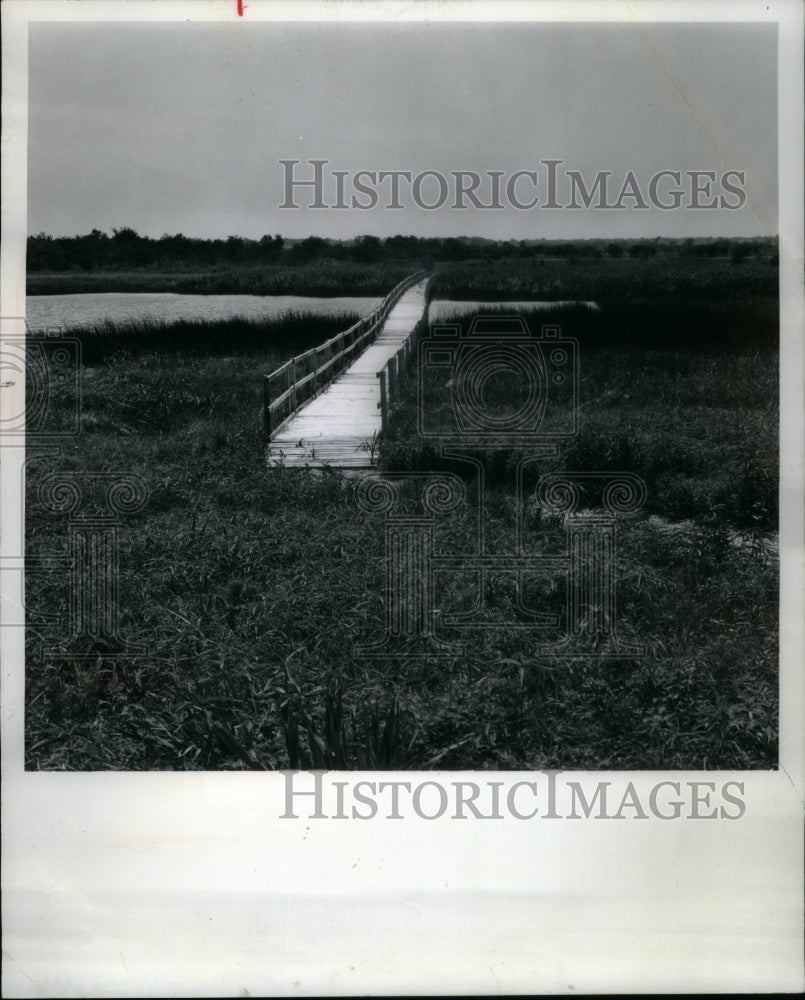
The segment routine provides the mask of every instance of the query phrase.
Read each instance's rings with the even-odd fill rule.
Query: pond
[[[172,293],[83,293],[77,294],[30,296],[26,299],[29,330],[35,331],[50,327],[80,328],[111,320],[117,323],[147,319],[168,322],[192,319],[223,320],[239,317],[254,318],[274,318],[289,313],[300,312],[326,316],[345,314],[366,316],[382,301],[382,297],[333,297],[226,295],[199,295]]]
[[[256,318],[273,318],[293,312],[330,316],[342,314],[366,316],[383,301],[381,297],[315,297],[284,295],[262,296],[236,294],[228,295],[200,295],[173,293],[89,293],[31,296],[27,298],[27,319],[31,332],[56,327],[73,329],[88,327],[107,320],[119,323],[147,319],[167,322],[191,319],[224,320],[237,317]],[[485,312],[503,309],[512,313],[577,305],[599,308],[595,303],[520,301],[485,302],[446,300],[434,300],[429,307],[429,322],[437,322],[453,315]]]

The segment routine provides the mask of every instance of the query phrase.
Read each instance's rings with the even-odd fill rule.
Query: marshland
[[[327,242],[147,240],[129,231],[67,240],[34,237],[29,246],[29,326],[44,296],[121,295],[316,297],[320,303],[255,313],[223,317],[98,314],[92,321],[44,319],[81,343],[81,430],[56,456],[29,447],[26,558],[66,554],[67,524],[40,504],[36,484],[47,471],[136,473],[148,487],[148,503],[120,523],[117,601],[120,642],[139,651],[127,660],[106,643],[86,641],[79,652],[40,627],[47,615],[68,618],[69,586],[65,574],[30,574],[27,582],[26,761],[30,769],[272,769],[290,767],[444,769],[739,769],[776,767],[778,714],[778,252],[774,241],[581,241],[571,244],[365,238],[350,245]],[[293,356],[345,329],[420,265],[436,269],[431,306],[466,328],[480,301],[490,313],[513,301],[533,332],[549,317],[580,344],[579,431],[551,461],[551,470],[629,471],[647,484],[645,507],[618,525],[617,587],[620,629],[645,648],[641,657],[603,660],[542,657],[524,634],[493,623],[466,641],[461,656],[439,661],[361,660],[354,648],[382,632],[384,525],[356,506],[357,480],[339,473],[265,467],[261,415],[263,375]],[[417,365],[410,367],[377,451],[381,471],[438,470],[444,459],[417,425]],[[487,512],[489,537],[510,532],[514,449],[488,454]],[[48,400],[48,431],[67,426],[75,388],[53,384]],[[545,610],[562,612],[563,586],[546,579],[535,596]],[[472,540],[472,517],[459,509],[448,527],[454,538]],[[487,599],[506,618],[515,596],[501,585]],[[540,529],[559,532],[546,516]]]

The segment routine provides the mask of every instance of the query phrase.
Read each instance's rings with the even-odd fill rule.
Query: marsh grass
[[[667,517],[726,523],[736,527],[773,531],[777,528],[778,457],[778,356],[776,348],[776,309],[764,302],[750,304],[739,326],[705,306],[695,326],[688,322],[688,310],[667,306],[663,318],[649,322],[660,306],[604,308],[598,313],[580,307],[521,313],[532,333],[537,333],[543,323],[560,324],[563,334],[579,340],[578,432],[564,443],[557,461],[546,461],[545,469],[630,471],[642,476],[648,487],[647,510]],[[383,466],[391,471],[439,469],[443,465],[439,435],[420,433],[417,384],[418,370],[412,368],[395,405],[393,420],[379,445]],[[491,483],[508,481],[525,450],[501,445],[486,452],[487,478]],[[449,390],[429,397],[437,399],[435,412],[429,413],[427,429],[454,425],[450,418],[454,403]],[[491,408],[511,405],[506,384],[486,389],[484,397]],[[453,319],[468,330],[470,317],[459,313]]]
[[[267,341],[249,340],[249,353],[185,350],[187,333],[175,338],[176,349],[147,350],[143,339],[124,351],[105,330],[84,372],[83,433],[58,459],[60,469],[133,472],[145,479],[151,495],[145,508],[120,525],[119,632],[124,647],[139,646],[139,654],[127,662],[96,641],[72,657],[52,638],[40,643],[42,614],[66,614],[67,579],[57,574],[30,574],[27,586],[26,764],[31,769],[270,769],[292,766],[342,768],[769,768],[777,762],[777,564],[769,545],[734,545],[734,532],[745,523],[762,542],[776,519],[776,358],[767,348],[731,356],[622,346],[583,352],[581,434],[561,455],[568,467],[627,465],[647,477],[651,509],[620,524],[618,557],[620,628],[648,648],[643,659],[595,660],[538,657],[534,639],[494,623],[511,615],[515,596],[504,581],[491,581],[486,596],[490,627],[474,633],[461,656],[443,661],[356,659],[354,648],[383,631],[383,519],[359,513],[354,482],[337,473],[264,467],[260,424],[261,376],[297,349],[296,332],[285,341],[277,328]],[[27,556],[66,554],[67,522],[39,508],[34,486],[55,460],[30,453],[26,536]],[[415,368],[409,374],[380,456],[387,464],[410,469],[436,460],[412,431]],[[513,456],[500,454],[500,490],[490,490],[489,537],[508,537],[512,502],[502,486]],[[472,542],[476,524],[461,510],[437,529],[458,551]],[[534,581],[530,595],[546,611],[563,607],[561,583]],[[561,546],[561,525],[546,518],[530,526]],[[695,520],[669,529],[650,514]],[[459,579],[447,596],[460,605],[468,596]]]
[[[669,305],[676,299],[697,301],[700,306],[738,298],[745,299],[754,295],[776,297],[778,293],[778,268],[775,259],[747,260],[736,266],[726,259],[692,259],[665,257],[643,260],[631,258],[607,259],[548,259],[536,257],[522,259],[502,257],[497,260],[479,260],[447,263],[440,266],[432,295],[437,298],[488,301],[513,300],[589,300],[627,303],[650,299],[661,299]],[[663,322],[663,310],[654,313],[655,321]]]
[[[299,353],[320,343],[356,322],[361,317],[351,314],[321,316],[302,312],[292,311],[275,318],[236,318],[225,320],[192,319],[175,321],[162,321],[148,318],[121,322],[108,320],[74,330],[66,329],[63,336],[80,338],[83,364],[91,366],[115,358],[151,356],[204,358],[252,355],[265,355],[273,349],[283,357]]]
[[[150,269],[144,268],[90,272],[29,273],[27,279],[27,295],[118,292],[165,292],[189,294],[224,294],[334,296],[384,296],[397,284],[422,266],[416,259],[365,264],[325,259],[301,265],[262,264],[254,267],[224,266],[183,270]]]

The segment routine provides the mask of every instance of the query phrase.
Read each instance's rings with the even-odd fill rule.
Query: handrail
[[[424,277],[427,271],[421,270],[400,282],[371,314],[323,343],[294,357],[264,377],[263,409],[265,434],[270,437],[306,402],[321,391],[364,350],[380,331],[390,311],[405,292]]]
[[[428,324],[427,314],[428,310],[428,294],[432,284],[436,278],[436,274],[431,274],[428,280],[425,291],[425,311],[419,321],[405,339],[399,349],[376,375],[380,382],[380,399],[377,405],[381,412],[381,431],[385,431],[392,404],[399,391],[404,373],[409,364],[419,340]]]

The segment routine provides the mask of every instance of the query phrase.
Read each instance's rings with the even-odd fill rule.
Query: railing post
[[[424,270],[403,279],[381,302],[370,315],[360,320],[349,330],[343,331],[326,343],[303,353],[287,362],[287,388],[278,394],[270,377],[280,371],[264,376],[263,397],[263,419],[265,432],[270,437],[271,432],[301,407],[307,398],[314,394],[350,364],[376,337],[395,305],[408,290],[427,274]],[[403,342],[382,372],[377,373],[380,380],[382,420],[385,427],[391,402],[398,393],[400,381],[410,362],[411,354],[426,325],[421,321]],[[286,396],[282,404],[275,407],[273,397]],[[309,378],[326,365],[327,371]],[[304,391],[298,389],[300,379],[305,382]]]
[[[389,379],[389,400],[392,401],[396,397],[397,391],[397,360],[396,355],[390,358],[388,363]]]
[[[316,349],[315,358],[315,364],[316,376],[314,382],[317,391],[322,388],[323,382],[325,378],[325,374],[320,370],[327,361],[329,351],[326,345]]]
[[[270,408],[271,398],[271,394],[269,376],[265,375],[263,383],[263,401],[264,423],[264,432],[266,437],[270,437],[271,431],[271,413]]]
[[[296,365],[295,360],[291,359],[289,370],[289,386],[292,390],[290,398],[290,413],[294,412],[297,405],[296,382]]]
[[[381,410],[381,429],[385,430],[387,419],[387,411],[388,407],[386,381],[386,371],[383,370],[377,373],[377,376],[380,381],[380,401],[379,405]]]

